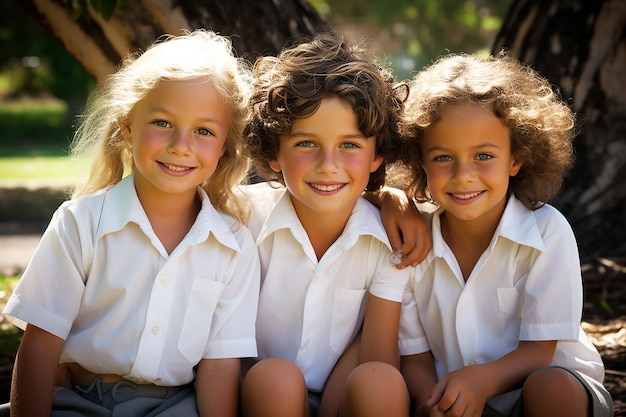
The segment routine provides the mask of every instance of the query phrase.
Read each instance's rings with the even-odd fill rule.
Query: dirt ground
[[[606,368],[605,385],[613,397],[615,404],[614,416],[626,416],[626,258],[616,259],[605,259],[599,258],[592,263],[582,265],[585,300],[583,315],[583,327],[601,354]]]
[[[626,417],[626,258],[618,259],[603,259],[599,258],[592,262],[582,266],[585,300],[583,318],[583,328],[601,353],[606,369],[605,385],[613,397],[615,404],[615,411],[614,416]],[[0,352],[0,403],[7,401],[14,353],[8,354]],[[14,237],[0,236],[0,258],[4,252],[14,260],[19,259],[18,254],[8,251],[17,249],[18,242]],[[28,250],[32,250],[33,239],[38,239],[25,236],[18,241]],[[31,239],[30,244],[23,239]],[[0,311],[4,308],[0,304]]]

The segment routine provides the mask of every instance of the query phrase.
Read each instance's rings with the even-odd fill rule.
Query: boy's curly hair
[[[444,107],[469,102],[490,108],[509,130],[512,156],[523,162],[518,175],[510,178],[509,189],[528,208],[535,209],[549,201],[560,189],[565,171],[573,160],[574,114],[553,90],[549,82],[529,67],[501,52],[497,55],[483,58],[464,54],[453,54],[441,58],[429,67],[416,74],[409,84],[410,94],[405,106],[401,130],[407,141],[408,174],[404,185],[406,192],[420,202],[429,201],[426,175],[421,166],[423,159],[421,152],[421,140],[426,129],[440,119]]]
[[[244,132],[247,152],[252,159],[256,174],[269,181],[277,181],[284,184],[282,173],[275,173],[268,164],[277,157],[281,135],[288,134],[294,119],[305,118],[316,112],[323,98],[337,97],[348,103],[356,114],[359,129],[364,137],[376,137],[376,154],[382,156],[386,163],[398,161],[404,141],[399,133],[399,121],[405,97],[401,97],[400,90],[406,95],[406,85],[396,85],[396,81],[391,72],[379,64],[361,48],[349,45],[338,35],[331,33],[322,33],[307,41],[283,50],[277,57],[263,57],[256,62],[251,97],[251,120]],[[384,185],[386,168],[384,162],[371,176],[366,190],[375,190]]]

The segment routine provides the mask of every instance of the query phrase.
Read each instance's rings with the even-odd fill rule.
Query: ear
[[[509,176],[512,177],[516,176],[521,168],[523,164],[523,160],[519,160],[512,156],[511,159],[511,163],[509,171]]]
[[[273,171],[278,172],[282,171],[282,169],[280,163],[277,159],[274,159],[269,162],[270,167]]]
[[[371,163],[370,169],[370,173],[372,173],[374,172],[380,167],[384,160],[382,156],[376,154]]]
[[[132,145],[132,134],[130,126],[130,121],[127,116],[123,118],[118,118],[117,122],[119,126],[121,135],[127,143]]]

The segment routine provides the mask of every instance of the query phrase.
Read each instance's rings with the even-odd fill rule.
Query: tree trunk
[[[582,261],[586,262],[597,256],[612,257],[626,257],[626,25],[626,2],[622,0],[517,0],[513,5],[494,44],[493,52],[506,48],[511,55],[529,64],[553,83],[577,114],[579,133],[574,142],[576,161],[566,176],[562,193],[552,203],[566,215],[573,227],[579,243]]]
[[[67,49],[97,82],[116,70],[121,59],[129,53],[144,49],[163,33],[178,34],[183,29],[206,28],[230,37],[238,54],[252,61],[260,55],[277,53],[286,43],[317,32],[330,30],[330,26],[312,7],[306,0],[259,0],[252,2],[244,0],[150,0],[122,1],[109,19],[105,19],[92,8],[75,19],[71,15],[63,0],[15,0],[28,10],[36,19],[64,44]]]

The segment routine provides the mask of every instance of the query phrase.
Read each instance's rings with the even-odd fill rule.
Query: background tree
[[[115,70],[121,59],[129,53],[146,47],[164,33],[178,34],[183,29],[207,28],[232,37],[233,45],[239,54],[253,61],[260,54],[275,54],[288,42],[293,41],[310,34],[331,29],[329,25],[306,0],[273,0],[252,2],[244,0],[155,0],[133,1],[109,0],[18,0],[22,6],[56,37],[97,82]]]
[[[572,224],[578,239],[584,262],[596,256],[613,257],[625,257],[626,250],[626,93],[626,0],[516,0],[512,6],[495,41],[493,52],[507,48],[511,55],[531,65],[555,85],[577,114],[579,133],[574,142],[577,158],[566,178],[562,192],[555,203],[564,213]]]

